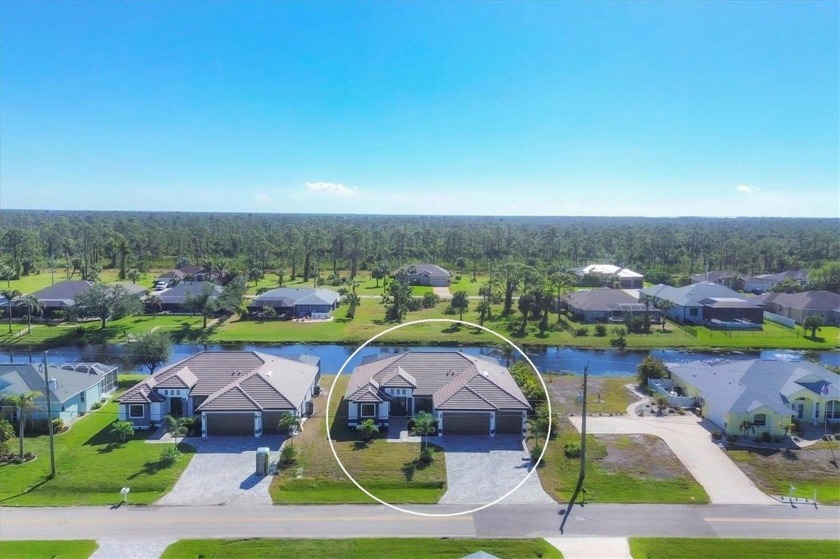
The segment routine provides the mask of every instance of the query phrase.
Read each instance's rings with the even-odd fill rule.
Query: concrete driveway
[[[662,438],[696,480],[703,486],[713,504],[780,504],[759,490],[749,479],[729,458],[724,451],[711,441],[710,429],[717,429],[708,422],[703,423],[700,418],[691,415],[681,416],[643,417],[633,415],[610,417],[587,417],[587,434],[649,434]],[[581,430],[581,416],[576,416],[568,418],[577,429]]]
[[[278,458],[280,446],[286,437],[272,435],[259,438],[247,437],[227,437],[189,438],[184,441],[198,450],[171,492],[159,499],[155,504],[168,506],[189,505],[258,504],[272,504],[268,489],[272,476],[259,476],[255,474],[257,447],[270,447],[270,460],[274,465]]]
[[[429,441],[444,448],[446,453],[447,491],[438,503],[443,504],[458,504],[481,505],[492,502],[507,493],[521,482],[531,469],[530,459],[523,446],[522,437],[515,435],[497,435],[493,437],[446,435],[440,438],[431,437]],[[536,471],[520,488],[502,502],[506,504],[552,504],[556,502],[543,491]]]

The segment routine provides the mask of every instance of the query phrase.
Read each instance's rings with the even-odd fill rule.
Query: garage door
[[[500,412],[496,414],[495,424],[496,428],[496,433],[503,434],[521,434],[522,414],[518,412],[504,413]]]
[[[443,428],[444,434],[480,434],[489,435],[490,417],[488,413],[459,413],[449,412],[443,414]]]
[[[225,435],[230,436],[240,436],[244,435],[253,436],[254,432],[254,417],[253,413],[208,413],[207,419],[208,435],[213,436]]]

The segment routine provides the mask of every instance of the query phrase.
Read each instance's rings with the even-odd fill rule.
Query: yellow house
[[[717,425],[728,435],[762,436],[765,432],[774,437],[787,435],[793,419],[805,423],[828,426],[840,423],[840,375],[816,364],[804,361],[754,360],[725,361],[713,364],[701,362],[668,365],[674,386],[681,395],[694,398],[703,415]]]

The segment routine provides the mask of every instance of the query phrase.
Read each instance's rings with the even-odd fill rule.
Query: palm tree
[[[11,308],[12,304],[12,300],[20,296],[21,292],[16,289],[9,289],[0,291],[0,295],[3,295],[7,300],[7,304],[8,324],[9,334],[13,333],[12,332],[12,312]]]
[[[120,421],[118,420],[113,423],[110,430],[110,433],[117,436],[120,440],[121,444],[125,443],[126,439],[133,434],[134,431],[132,423],[128,421]]]
[[[428,448],[428,443],[427,436],[433,431],[436,419],[433,414],[425,411],[420,411],[413,418],[413,425],[412,429],[415,434],[419,434],[422,438],[423,443],[422,448]]]
[[[188,432],[187,422],[189,418],[177,418],[168,414],[164,419],[165,429],[175,440],[176,444],[176,448],[179,443],[178,439],[179,437],[183,438]]]
[[[31,334],[31,320],[33,309],[38,315],[42,315],[44,310],[44,304],[35,296],[30,294],[24,297],[21,304],[27,308],[27,334]]]
[[[369,442],[372,439],[373,435],[379,431],[379,426],[371,419],[366,419],[365,421],[357,425],[356,428],[357,431],[361,432],[363,439],[365,443]]]
[[[664,299],[654,299],[654,306],[661,311],[661,315],[662,331],[665,332],[665,323],[666,325],[665,315],[668,311],[674,307],[674,303],[672,301]]]
[[[153,316],[157,316],[155,315],[162,310],[163,306],[163,302],[161,298],[157,295],[152,295],[148,298],[146,302],[149,307],[153,312]]]
[[[459,311],[459,320],[463,320],[463,315],[464,311],[468,310],[469,306],[469,299],[466,291],[459,291],[454,294],[452,299],[450,303],[451,309]]]
[[[283,412],[280,416],[278,422],[278,430],[285,431],[290,435],[291,435],[301,429],[301,422],[299,418],[290,412]]]
[[[349,293],[344,297],[345,301],[349,304],[349,308],[347,313],[347,317],[352,319],[355,315],[355,311],[357,306],[361,303],[361,299],[359,295],[355,293]]]
[[[29,414],[34,408],[34,400],[43,394],[39,391],[29,391],[18,395],[9,396],[4,399],[4,403],[8,405],[15,406],[17,409],[19,428],[19,457],[23,460],[24,452],[24,435],[25,415]]]
[[[653,296],[645,294],[641,294],[639,298],[639,302],[645,304],[645,318],[644,327],[645,333],[650,333],[650,307],[653,302]]]
[[[479,314],[479,324],[483,326],[484,321],[491,318],[491,314],[492,310],[491,305],[488,301],[484,300],[480,301],[476,308]]]

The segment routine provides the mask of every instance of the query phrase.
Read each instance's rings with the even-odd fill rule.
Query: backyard
[[[347,384],[348,376],[342,375],[338,380],[332,400],[331,416],[334,420],[330,433],[343,464],[355,479],[374,495],[386,501],[396,503],[436,503],[445,491],[446,474],[444,453],[434,447],[434,460],[429,464],[419,463],[419,443],[390,443],[383,439],[381,434],[368,443],[363,443],[358,432],[349,430],[346,425],[346,406],[339,406]],[[293,440],[298,454],[295,463],[281,471],[272,482],[270,492],[275,503],[290,504],[335,503],[369,503],[373,501],[348,480],[336,462],[325,436],[325,411],[327,396],[324,392],[315,402],[315,414],[305,422],[302,432]],[[323,376],[320,383],[328,391],[334,377]]]

